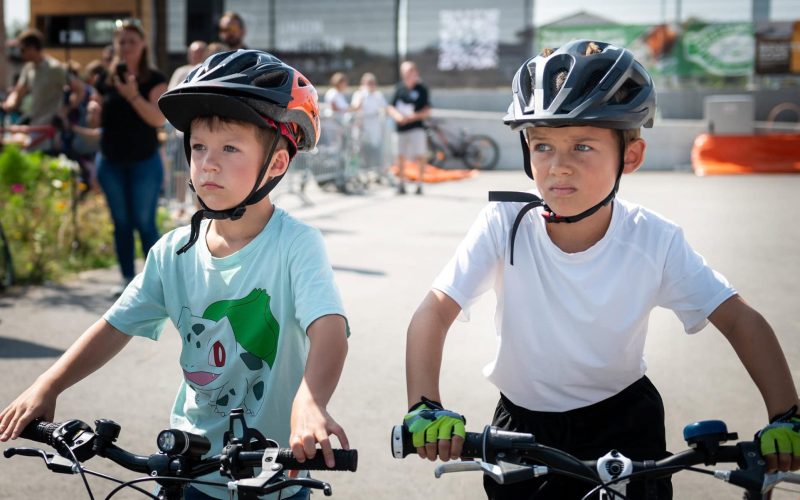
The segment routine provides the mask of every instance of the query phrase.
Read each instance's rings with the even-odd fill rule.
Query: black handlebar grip
[[[392,428],[391,443],[391,447],[392,453],[395,458],[404,458],[411,454],[416,453],[416,447],[414,447],[411,434],[405,426],[397,425]],[[463,458],[483,458],[483,447],[484,433],[466,432],[465,439],[460,457]]]
[[[281,464],[287,469],[318,471],[348,471],[355,472],[357,468],[358,458],[357,450],[333,449],[335,464],[334,468],[328,467],[325,462],[322,451],[318,449],[313,459],[307,459],[301,463],[296,460],[291,449],[281,449],[278,454],[277,462]]]
[[[39,419],[35,419],[28,424],[21,432],[20,437],[38,442],[52,445],[51,439],[54,432],[61,424],[49,422]]]

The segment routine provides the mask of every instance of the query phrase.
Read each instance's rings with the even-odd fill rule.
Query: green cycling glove
[[[404,424],[412,434],[413,445],[418,448],[423,446],[427,443],[434,443],[440,439],[450,440],[454,434],[465,439],[465,418],[460,414],[444,409],[441,404],[423,397],[421,401],[412,406],[404,418]]]
[[[774,418],[770,424],[760,431],[757,435],[760,441],[760,446],[762,455],[781,453],[791,454],[795,457],[800,457],[800,417],[796,414],[798,406],[794,406],[784,414]]]

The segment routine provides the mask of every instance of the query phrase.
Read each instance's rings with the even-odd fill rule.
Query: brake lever
[[[44,461],[48,469],[57,473],[70,474],[74,474],[76,471],[74,462],[62,456],[45,452],[43,449],[22,447],[16,448],[9,448],[3,451],[3,457],[10,458],[16,455],[35,457],[41,457]]]
[[[766,493],[774,488],[778,483],[785,482],[795,484],[800,484],[800,473],[792,472],[775,472],[775,473],[764,474],[764,479],[762,493]]]
[[[457,461],[441,464],[436,467],[434,474],[437,478],[446,473],[470,471],[481,471],[499,484],[510,484],[545,475],[549,472],[546,466],[520,464],[501,460],[497,460],[497,464],[488,463],[481,460],[475,460],[471,461]]]
[[[477,471],[482,471],[490,475],[493,473],[493,468],[495,468],[499,471],[499,467],[479,460],[474,460],[470,461],[454,461],[443,463],[437,466],[434,471],[435,478],[440,478],[443,474],[456,472]]]

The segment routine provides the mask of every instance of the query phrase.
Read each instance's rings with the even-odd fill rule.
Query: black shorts
[[[589,406],[564,412],[543,412],[527,410],[514,404],[501,394],[494,416],[493,425],[506,430],[533,434],[539,443],[563,450],[583,460],[598,459],[614,448],[632,460],[657,460],[670,455],[666,450],[663,403],[659,393],[647,377],[643,377],[614,396]],[[549,474],[536,479],[503,486],[498,484],[488,476],[484,476],[484,488],[490,500],[506,500],[581,499],[593,486],[589,483]],[[632,481],[628,483],[626,497],[632,499],[672,499],[672,488],[670,478],[647,481]]]

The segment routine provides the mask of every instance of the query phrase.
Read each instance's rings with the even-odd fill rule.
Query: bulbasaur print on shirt
[[[258,413],[264,400],[265,380],[275,361],[280,331],[280,327],[270,309],[270,297],[264,289],[253,289],[246,297],[218,301],[211,304],[199,315],[186,306],[182,309],[177,326],[182,338],[182,347],[180,362],[186,383],[195,393],[195,402],[199,408],[210,406],[219,416],[227,416],[230,409],[242,407],[249,415]]]

